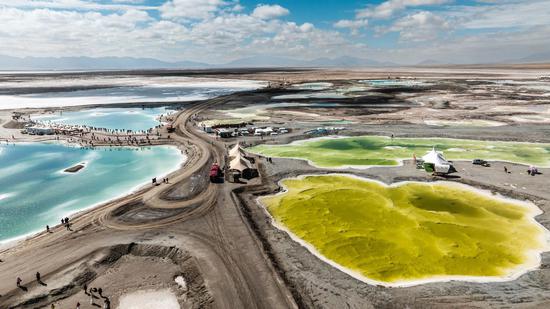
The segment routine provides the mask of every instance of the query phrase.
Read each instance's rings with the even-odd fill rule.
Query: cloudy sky
[[[276,0],[272,1],[234,0],[0,0],[0,55],[21,56],[116,56],[149,57],[167,61],[191,60],[212,63],[222,63],[244,57],[261,55],[280,56],[301,59],[348,56],[410,64],[428,60],[456,63],[480,63],[520,58],[539,53],[550,53],[550,0],[397,0],[375,1],[347,0]]]

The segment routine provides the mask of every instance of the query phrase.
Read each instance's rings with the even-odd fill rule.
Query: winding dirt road
[[[192,117],[202,111],[233,99],[235,95],[229,95],[194,104],[178,114],[173,124],[178,129],[171,139],[179,148],[192,149],[184,166],[169,176],[170,183],[143,188],[131,195],[108,203],[71,219],[73,232],[68,232],[62,227],[53,228],[53,233],[38,234],[15,247],[0,251],[0,308],[33,308],[45,305],[52,301],[72,301],[78,290],[65,288],[65,292],[59,292],[60,287],[74,286],[83,282],[73,277],[67,278],[68,269],[84,263],[90,264],[95,252],[100,249],[129,243],[162,245],[179,248],[187,252],[194,258],[207,288],[213,299],[212,307],[221,308],[293,308],[297,307],[292,295],[274,269],[244,217],[239,207],[231,197],[235,184],[215,184],[205,181],[193,184],[190,179],[208,177],[206,171],[213,162],[223,163],[226,145],[203,134],[193,126]],[[43,278],[50,278],[51,291],[47,289],[39,293],[25,292],[15,286],[16,277],[21,277],[26,282],[32,281],[35,271],[41,271]],[[173,192],[183,187],[193,185],[197,186],[191,193],[174,196]],[[96,273],[90,280],[101,277],[102,273]],[[141,272],[137,268],[136,277]]]

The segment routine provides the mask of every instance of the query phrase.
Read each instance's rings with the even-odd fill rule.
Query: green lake
[[[295,142],[285,145],[260,145],[247,149],[252,152],[267,156],[276,157],[305,159],[320,167],[373,166],[392,166],[399,165],[402,159],[412,159],[414,154],[419,158],[434,147],[439,151],[444,152],[445,157],[450,160],[471,160],[477,158],[494,161],[504,161],[543,167],[550,167],[550,144],[494,141],[483,141],[459,139],[437,138],[391,138],[380,136],[358,136],[360,137],[328,138],[319,138]]]

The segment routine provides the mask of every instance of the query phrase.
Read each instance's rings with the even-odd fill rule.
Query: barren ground
[[[543,254],[541,267],[513,281],[501,283],[453,282],[421,285],[407,288],[386,288],[365,284],[324,263],[271,225],[265,211],[254,201],[258,195],[269,194],[278,191],[277,180],[302,174],[341,172],[351,173],[391,183],[406,180],[433,181],[432,177],[416,169],[408,161],[404,166],[338,171],[316,169],[299,160],[273,159],[273,164],[258,159],[261,177],[246,184],[211,184],[200,179],[213,161],[223,162],[226,147],[234,143],[237,139],[220,140],[200,132],[195,125],[202,120],[226,117],[224,111],[256,104],[274,103],[272,96],[305,92],[294,90],[274,89],[235,94],[202,102],[193,102],[173,120],[177,130],[170,142],[189,150],[193,154],[183,168],[170,176],[171,183],[152,188],[146,187],[132,195],[106,204],[71,218],[73,232],[57,226],[48,234],[44,232],[19,243],[6,246],[0,252],[0,308],[40,308],[56,302],[62,308],[75,306],[77,301],[90,309],[89,298],[82,290],[83,285],[102,288],[114,308],[122,295],[134,291],[168,289],[175,294],[182,308],[348,308],[515,307],[550,307],[550,253]],[[305,130],[323,126],[332,119],[347,120],[341,134],[353,135],[370,134],[418,137],[450,137],[480,139],[550,142],[550,126],[546,121],[527,122],[510,118],[522,114],[544,116],[550,103],[547,90],[526,88],[513,83],[494,84],[502,80],[526,81],[531,84],[545,83],[538,77],[550,75],[548,66],[525,68],[435,68],[356,71],[289,71],[173,72],[158,72],[146,74],[179,74],[297,82],[326,80],[338,87],[358,86],[358,80],[395,76],[437,80],[440,86],[418,90],[403,89],[365,90],[344,99],[302,99],[293,102],[306,103],[326,102],[346,105],[338,108],[299,106],[282,111],[268,109],[269,120],[257,121],[256,125],[274,125],[293,129],[290,134],[266,138],[242,137],[237,140],[248,143],[283,143],[304,138]],[[540,170],[544,174],[533,177],[527,175],[525,166],[506,164],[512,174],[503,173],[503,163],[495,163],[487,169],[464,162],[457,162],[458,178],[449,179],[496,192],[512,198],[531,200],[544,211],[536,220],[550,229],[550,193],[548,189],[550,170]],[[480,119],[502,122],[500,127],[446,126],[429,126],[424,122],[427,118],[438,120]],[[3,127],[11,117],[11,111],[0,111],[0,140],[15,137],[16,141],[52,138],[21,136],[18,130]],[[181,274],[185,279],[188,289],[182,289],[173,279]],[[15,286],[17,276],[22,277],[26,292]],[[38,270],[46,286],[39,285],[33,277]],[[102,305],[103,298],[97,298],[96,303]],[[439,104],[448,99],[450,106]]]

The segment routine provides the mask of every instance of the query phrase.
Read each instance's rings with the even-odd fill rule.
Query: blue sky
[[[394,0],[369,1],[349,0],[273,0],[265,1],[243,0],[0,0],[0,54],[15,56],[113,56],[150,57],[168,61],[190,60],[212,63],[222,63],[243,57],[260,56],[275,56],[302,59],[349,56],[408,64],[418,63],[426,60],[453,63],[478,63],[519,59],[535,54],[550,53],[550,6],[547,0]]]

